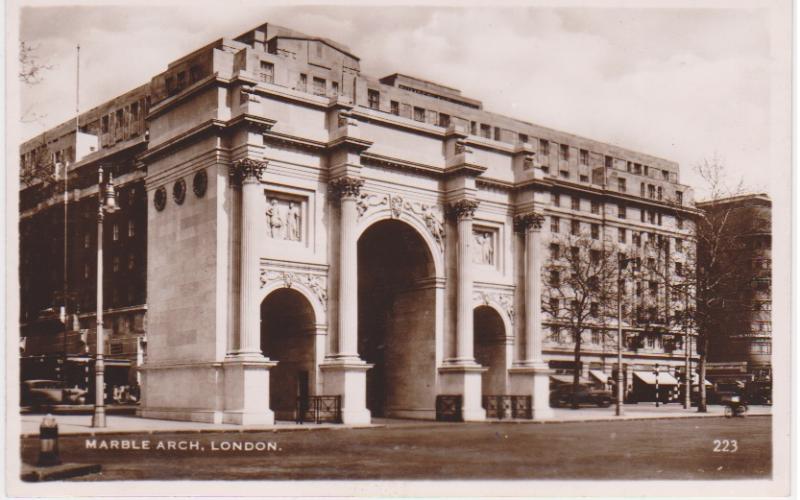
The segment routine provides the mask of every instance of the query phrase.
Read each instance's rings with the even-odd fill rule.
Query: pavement
[[[410,427],[420,425],[429,425],[435,422],[427,421],[374,418],[372,424],[360,425],[297,423],[282,420],[272,425],[249,425],[219,424],[152,419],[137,417],[133,415],[115,414],[107,415],[106,428],[91,428],[91,413],[86,414],[68,414],[56,416],[60,435],[140,434],[174,433],[233,432],[275,432],[384,427]],[[698,413],[696,407],[688,410],[677,404],[663,405],[657,407],[652,403],[624,405],[624,415],[616,417],[614,407],[607,408],[553,409],[553,417],[534,420],[490,420],[490,422],[529,424],[549,424],[573,422],[594,422],[628,420],[639,420],[724,417],[724,406],[708,405],[708,413]],[[44,414],[21,414],[21,438],[38,436],[40,424]],[[771,406],[751,406],[746,416],[771,415]],[[453,425],[450,423],[438,422],[439,425]]]

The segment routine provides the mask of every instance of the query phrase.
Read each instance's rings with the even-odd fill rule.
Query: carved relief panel
[[[267,191],[265,212],[267,236],[273,239],[295,242],[303,242],[307,241],[308,209],[307,198],[301,196]]]
[[[497,230],[492,228],[484,227],[475,225],[473,229],[473,262],[481,265],[496,266],[498,245]]]

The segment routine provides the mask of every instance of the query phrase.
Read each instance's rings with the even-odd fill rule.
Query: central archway
[[[367,372],[367,406],[374,417],[428,417],[435,404],[435,338],[436,293],[431,280],[435,275],[434,263],[426,243],[413,227],[399,220],[384,220],[371,225],[361,236],[358,243],[358,327],[359,353],[362,359],[375,366]]]

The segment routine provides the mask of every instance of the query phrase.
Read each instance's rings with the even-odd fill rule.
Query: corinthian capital
[[[479,204],[479,202],[475,200],[465,199],[461,199],[450,204],[449,211],[452,216],[459,220],[472,218]]]
[[[235,183],[258,182],[266,169],[268,162],[264,161],[259,161],[249,158],[244,158],[234,162],[231,166],[230,173],[231,178]]]
[[[530,212],[514,216],[514,225],[517,231],[522,232],[526,230],[530,230],[537,231],[541,230],[544,222],[544,216],[537,212]]]
[[[334,179],[329,182],[330,189],[333,195],[341,199],[350,198],[357,198],[360,194],[361,187],[363,186],[364,180],[354,177],[345,176]]]

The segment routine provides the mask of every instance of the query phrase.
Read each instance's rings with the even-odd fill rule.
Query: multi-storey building
[[[464,420],[485,419],[484,396],[521,396],[531,403],[533,417],[548,415],[548,382],[576,368],[600,384],[612,373],[616,318],[600,318],[586,328],[582,366],[570,362],[571,345],[558,324],[542,312],[543,267],[566,232],[584,235],[602,249],[655,261],[669,276],[679,265],[666,248],[687,248],[693,209],[692,189],[680,183],[677,163],[495,114],[456,89],[401,74],[376,79],[361,73],[359,58],[340,43],[265,24],[234,39],[220,39],[172,63],[145,86],[79,117],[81,129],[100,137],[98,148],[68,167],[85,183],[70,191],[71,207],[85,199],[91,215],[97,165],[113,166],[116,182],[133,193],[133,206],[116,214],[123,234],[129,217],[137,219],[134,236],[116,243],[123,262],[130,247],[138,249],[127,279],[110,277],[107,289],[114,316],[146,315],[147,355],[142,371],[142,416],[230,422],[264,422],[291,417],[298,399],[338,395],[344,422],[367,422],[371,415],[432,418],[451,404]],[[662,366],[661,385],[670,385],[684,365],[683,331],[664,312],[678,301],[662,282],[637,271],[626,278],[625,371],[628,386],[652,383],[654,365]],[[69,263],[71,288],[87,295],[78,314],[91,323],[92,290],[91,239],[78,230]],[[23,266],[23,322],[34,321],[36,312],[59,304],[47,291],[60,286],[58,271],[25,285],[38,261]],[[59,194],[45,192],[23,206],[23,223],[51,209],[51,238],[57,242]],[[62,138],[69,149],[74,133],[67,124],[46,136]],[[23,248],[51,249],[57,261],[59,244],[23,243]],[[34,145],[23,146],[23,162]]]
[[[722,300],[718,315],[718,330],[710,336],[709,360],[714,363],[710,366],[709,379],[727,379],[752,380],[758,382],[771,382],[772,311],[771,278],[772,273],[771,256],[771,200],[765,193],[737,196],[697,203],[697,207],[707,212],[716,219],[725,221],[724,225],[720,224],[721,240],[725,242],[724,251],[718,252],[719,264],[715,267],[720,270],[715,278],[723,284],[719,287]],[[737,364],[743,365],[744,370],[738,370]]]

